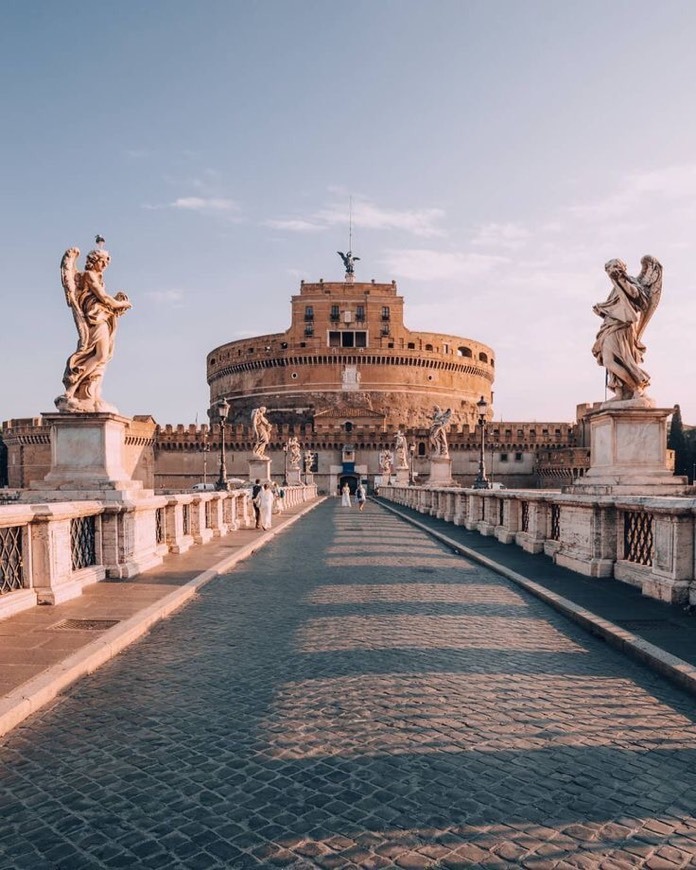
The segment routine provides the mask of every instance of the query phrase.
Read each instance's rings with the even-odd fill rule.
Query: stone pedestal
[[[90,413],[43,414],[43,418],[50,424],[51,456],[51,469],[43,480],[33,482],[23,497],[24,501],[63,501],[89,499],[104,501],[119,501],[153,495],[151,490],[143,490],[142,482],[132,480],[124,468],[125,434],[129,418],[113,413]]]
[[[249,479],[253,482],[258,479],[263,483],[271,481],[270,473],[271,459],[268,457],[259,458],[255,456],[249,459]]]
[[[446,487],[455,485],[452,476],[452,461],[449,457],[435,456],[430,458],[430,475],[425,485],[429,487]]]
[[[395,471],[395,482],[397,486],[407,486],[409,483],[409,472],[408,468],[401,468],[397,467]]]
[[[75,412],[42,415],[50,425],[51,469],[43,480],[33,482],[21,499],[25,502],[46,504],[45,515],[51,518],[55,546],[62,551],[61,563],[67,566],[64,576],[53,576],[52,570],[41,570],[47,584],[40,594],[42,603],[56,604],[79,595],[85,585],[107,578],[131,577],[161,563],[167,547],[157,542],[156,511],[164,507],[166,500],[144,489],[141,481],[131,480],[125,468],[125,438],[130,419],[111,412]],[[88,568],[73,569],[70,557],[73,523],[90,514],[95,517],[93,534],[98,563]]]
[[[687,478],[674,476],[667,466],[667,420],[673,410],[653,408],[647,398],[618,402],[607,402],[598,410],[589,415],[591,443],[591,465],[584,477],[578,479],[564,491],[576,494],[599,495],[609,494],[622,495],[678,495],[686,489]]]
[[[301,474],[300,469],[294,469],[290,468],[287,473],[287,486],[298,486],[302,485]]]

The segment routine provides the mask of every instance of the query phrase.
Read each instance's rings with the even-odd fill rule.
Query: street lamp
[[[411,443],[409,447],[409,485],[411,486],[415,485],[414,473],[413,472],[414,463],[414,459],[416,452],[416,443]]]
[[[480,428],[480,445],[479,466],[478,473],[473,485],[473,489],[490,489],[490,484],[486,476],[485,467],[485,458],[484,454],[485,446],[485,438],[486,412],[488,408],[488,404],[483,396],[476,404],[478,411],[478,421]]]
[[[208,434],[207,430],[202,432],[202,445],[200,449],[203,454],[203,483],[206,484],[207,482],[207,455],[210,450],[210,446],[208,442]]]
[[[288,484],[288,477],[287,473],[288,467],[288,459],[289,443],[287,442],[283,445],[284,459],[284,472],[283,485],[285,488]]]
[[[226,491],[228,487],[225,459],[225,436],[224,438],[225,425],[230,409],[230,405],[224,397],[216,405],[220,427],[220,459],[219,476],[214,488],[219,491]]]

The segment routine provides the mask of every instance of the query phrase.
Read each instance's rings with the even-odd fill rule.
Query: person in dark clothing
[[[255,519],[255,528],[260,529],[260,511],[259,496],[262,489],[260,479],[256,479],[252,491],[252,503]]]

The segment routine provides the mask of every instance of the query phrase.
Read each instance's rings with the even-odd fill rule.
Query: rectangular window
[[[365,305],[357,305],[356,310],[356,321],[365,321]]]
[[[341,347],[341,333],[337,331],[329,331],[329,341],[328,343],[330,347]]]
[[[359,348],[367,348],[367,333],[363,331],[359,331],[355,333],[355,346]]]
[[[354,333],[351,331],[345,331],[341,333],[343,347],[354,347]]]
[[[505,452],[500,454],[500,461],[503,462],[507,462],[508,460],[508,453]]]
[[[387,322],[390,318],[390,310],[389,306],[383,306],[382,309],[382,320]]]
[[[305,321],[311,321],[314,319],[314,315],[313,306],[306,306],[305,309]]]
[[[332,305],[330,312],[330,320],[334,321],[338,321],[340,318],[340,309],[338,305]]]
[[[516,452],[515,455],[515,461],[522,461],[523,457],[523,454],[520,452]]]

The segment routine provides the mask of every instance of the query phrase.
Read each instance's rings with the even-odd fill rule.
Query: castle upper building
[[[404,300],[397,292],[396,283],[354,282],[348,274],[344,282],[301,283],[299,294],[292,297],[292,323],[287,331],[227,343],[212,350],[207,356],[207,380],[210,387],[211,410],[223,396],[232,404],[231,420],[246,423],[253,408],[264,405],[274,423],[320,423],[321,416],[369,417],[386,425],[417,427],[427,426],[435,404],[453,410],[452,423],[474,427],[478,418],[476,403],[482,395],[491,404],[496,360],[491,347],[472,339],[447,334],[411,331],[404,325]]]

